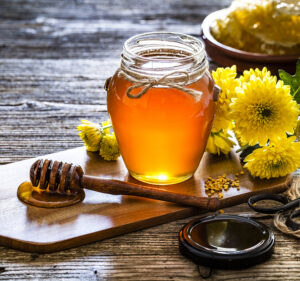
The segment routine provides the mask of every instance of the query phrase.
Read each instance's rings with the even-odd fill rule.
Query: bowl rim
[[[300,58],[300,54],[298,55],[271,55],[260,53],[249,52],[237,49],[226,45],[216,40],[210,32],[210,28],[213,21],[214,21],[229,10],[227,7],[226,9],[222,9],[211,13],[203,20],[201,28],[202,28],[201,36],[204,41],[208,43],[213,47],[229,55],[238,59],[252,60],[259,62],[285,62],[294,61]]]

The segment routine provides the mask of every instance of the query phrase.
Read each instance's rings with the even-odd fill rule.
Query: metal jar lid
[[[231,215],[213,215],[194,220],[184,226],[179,233],[179,247],[182,254],[195,262],[195,263],[215,268],[235,269],[248,267],[262,262],[268,259],[272,254],[275,241],[273,232],[265,225],[246,217]]]

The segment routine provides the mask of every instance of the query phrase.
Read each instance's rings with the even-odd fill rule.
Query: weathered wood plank
[[[0,23],[0,57],[13,58],[78,58],[117,57],[120,52],[120,47],[127,38],[137,33],[159,30],[167,30],[199,35],[200,24],[206,15],[229,4],[231,0],[221,1],[215,0],[208,3],[196,0],[185,2],[179,0],[169,1],[149,1],[145,0],[139,1],[106,1],[62,1],[54,8],[52,1],[2,1],[1,7],[3,19]]]
[[[20,59],[0,59],[0,111],[0,121],[2,125],[0,129],[0,143],[2,151],[0,155],[0,163],[4,164],[10,162],[45,154],[68,148],[71,148],[82,145],[76,132],[76,127],[82,118],[94,121],[107,119],[106,106],[106,93],[103,87],[106,78],[112,75],[119,65],[121,59],[105,58],[103,59],[68,59],[56,60],[22,59],[20,64]]]
[[[185,219],[160,226],[118,237],[86,246],[54,254],[40,255],[28,254],[0,248],[0,265],[6,269],[0,275],[0,280],[12,280],[24,278],[24,272],[28,273],[25,278],[30,278],[51,280],[55,278],[68,279],[75,279],[98,280],[102,278],[112,280],[118,279],[125,280],[200,280],[196,265],[181,256],[178,252],[178,233],[181,228],[189,219]],[[214,270],[212,277],[206,280],[248,280],[252,279],[259,280],[297,280],[300,275],[299,256],[300,246],[296,239],[290,238],[276,232],[276,245],[274,254],[271,260],[251,268],[237,271]],[[248,210],[246,204],[224,210],[226,212],[241,214]],[[263,221],[271,226],[270,220]]]
[[[120,58],[114,59],[109,58],[107,59],[96,59],[52,60],[23,59],[22,61],[14,59],[0,60],[0,109],[6,109],[2,106],[15,106],[16,110],[26,103],[29,108],[39,110],[37,103],[45,101],[50,103],[79,104],[106,104],[106,93],[103,88],[106,78],[110,77],[118,67],[120,63]]]
[[[7,163],[82,145],[75,129],[80,119],[103,120],[107,118],[105,92],[102,86],[106,78],[113,74],[118,65],[123,43],[129,37],[137,33],[159,30],[173,31],[199,35],[201,21],[209,13],[229,5],[232,0],[165,0],[121,0],[1,0],[0,8],[0,164]],[[177,244],[178,231],[190,219],[186,219],[71,250],[49,255],[37,255],[19,252],[0,247],[0,280],[200,280],[197,267],[179,254]],[[270,261],[242,271],[231,271],[215,270],[209,280],[300,280],[300,245],[298,240],[276,232],[276,242],[275,253]],[[225,210],[226,213],[251,213],[246,204]],[[272,227],[270,219],[266,223]]]

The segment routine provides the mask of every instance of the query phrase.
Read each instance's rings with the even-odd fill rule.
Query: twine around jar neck
[[[159,85],[171,88],[177,89],[194,97],[195,101],[199,102],[204,92],[186,87],[189,85],[200,79],[208,69],[208,64],[206,60],[200,69],[189,74],[187,71],[181,70],[177,70],[166,74],[160,77],[156,78],[156,77],[131,70],[122,63],[117,75],[122,77],[133,84],[133,85],[127,88],[126,94],[129,98],[136,99],[140,98],[148,92],[151,88]],[[213,101],[217,101],[221,90],[215,83],[213,90]],[[105,82],[104,88],[107,92],[111,78],[109,77]],[[137,93],[133,94],[132,91],[139,88],[143,88]]]
[[[125,79],[134,84],[128,88],[126,93],[129,98],[136,99],[140,98],[148,92],[151,88],[159,85],[164,86],[171,88],[177,89],[193,96],[196,102],[199,102],[203,94],[202,91],[195,90],[187,87],[196,77],[202,77],[207,68],[206,66],[202,68],[196,72],[190,74],[186,71],[178,70],[168,73],[158,78],[151,76],[141,74],[135,71],[131,71],[122,64],[118,74]],[[132,91],[138,88],[143,88],[137,93],[133,95]]]

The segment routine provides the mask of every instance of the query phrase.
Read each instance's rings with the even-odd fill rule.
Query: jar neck
[[[174,78],[176,81],[184,73],[188,73],[189,77],[190,77],[189,84],[200,79],[208,68],[208,64],[203,43],[194,37],[182,34],[162,32],[155,32],[137,35],[131,38],[126,41],[123,48],[121,64],[121,70],[127,74],[137,77],[149,77],[157,79],[171,73],[169,79]]]

